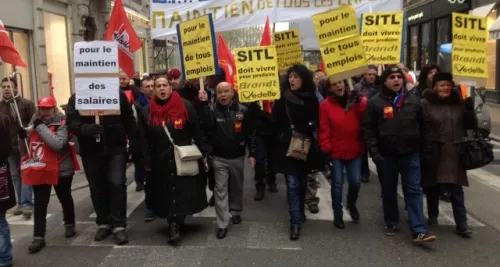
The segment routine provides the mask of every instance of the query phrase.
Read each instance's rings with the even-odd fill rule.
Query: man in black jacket
[[[436,240],[435,236],[427,233],[423,211],[423,200],[420,185],[421,178],[420,163],[420,157],[428,157],[429,153],[427,138],[429,134],[429,130],[424,121],[418,97],[410,93],[404,88],[405,80],[403,71],[395,66],[385,70],[381,77],[384,84],[380,92],[369,100],[362,124],[365,143],[374,162],[383,170],[382,187],[384,218],[387,226],[386,234],[390,236],[395,234],[399,220],[399,215],[397,201],[397,194],[398,178],[401,173],[403,188],[405,194],[411,234],[415,243],[429,242]]]
[[[215,184],[214,193],[215,199],[216,221],[218,226],[217,237],[220,239],[225,238],[230,218],[233,224],[237,224],[241,223],[242,199],[243,194],[244,162],[247,145],[249,149],[249,160],[252,167],[255,167],[256,147],[255,136],[256,132],[253,120],[249,114],[247,107],[237,103],[234,99],[234,90],[230,84],[226,82],[222,82],[217,85],[216,92],[216,103],[210,107],[210,113],[209,122],[203,124],[212,147],[212,163],[215,179]]]
[[[120,115],[101,116],[101,124],[96,124],[94,116],[81,116],[76,108],[74,93],[69,99],[66,111],[69,130],[77,136],[80,144],[80,153],[90,189],[93,206],[97,216],[96,220],[98,230],[94,237],[94,241],[103,241],[113,232],[116,244],[121,245],[128,243],[128,238],[125,230],[126,226],[126,214],[127,194],[126,180],[127,142],[128,137],[131,152],[138,151],[138,129],[131,106],[124,92],[120,90]],[[100,136],[100,141],[96,142],[96,136]]]

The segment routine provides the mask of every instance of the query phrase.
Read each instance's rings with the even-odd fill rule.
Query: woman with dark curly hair
[[[422,97],[424,90],[433,88],[432,84],[433,76],[437,73],[441,72],[438,66],[434,64],[429,64],[422,67],[418,79],[418,84],[414,88],[410,90],[410,92],[420,97]]]
[[[275,102],[272,113],[275,124],[274,133],[276,140],[276,144],[274,150],[274,162],[276,173],[283,173],[286,178],[288,203],[291,227],[290,228],[290,240],[297,240],[300,236],[301,225],[305,220],[304,207],[304,203],[306,188],[307,175],[309,171],[323,167],[322,155],[319,150],[314,136],[318,126],[319,106],[312,74],[306,66],[302,65],[294,65],[287,72],[287,80],[283,82],[283,91],[280,99]],[[312,142],[306,159],[302,160],[290,155],[289,148],[293,136],[299,135]]]

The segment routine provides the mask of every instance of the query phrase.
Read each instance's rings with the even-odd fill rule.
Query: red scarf
[[[157,103],[156,97],[153,97],[150,103],[150,108],[148,122],[152,123],[155,126],[161,126],[165,123],[168,124],[172,122],[178,123],[179,119],[182,125],[186,124],[189,118],[187,110],[184,104],[183,100],[177,92],[173,91],[170,97],[167,101],[163,106]]]

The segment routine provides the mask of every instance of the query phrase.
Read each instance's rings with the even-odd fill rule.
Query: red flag
[[[322,59],[320,65],[319,69],[321,72],[325,72],[325,69],[324,62]]]
[[[268,46],[272,45],[272,31],[269,17],[267,17],[266,23],[264,29],[261,40],[260,46]],[[267,100],[264,100],[263,103],[263,110],[269,114],[273,113],[272,112],[271,101]]]
[[[5,62],[15,66],[23,67],[27,67],[27,66],[21,58],[17,50],[11,41],[7,32],[1,20],[0,21],[0,58]]]
[[[134,73],[134,68],[133,53],[143,46],[141,41],[134,30],[133,27],[128,19],[121,0],[116,0],[113,8],[107,29],[104,40],[109,41],[114,41],[118,42],[119,52],[119,65],[122,70],[127,73],[129,77],[133,77]]]
[[[227,44],[220,33],[218,33],[218,46],[217,50],[218,58],[218,64],[224,69],[225,73],[226,81],[233,85],[233,87],[236,86],[235,81],[235,70],[236,70],[234,58]]]

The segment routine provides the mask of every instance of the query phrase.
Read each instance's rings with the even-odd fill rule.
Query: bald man
[[[234,224],[240,224],[241,220],[243,189],[244,169],[247,146],[249,150],[248,158],[252,169],[255,165],[256,147],[256,132],[254,120],[249,115],[248,109],[234,100],[234,88],[228,82],[220,82],[216,88],[216,103],[210,107],[210,112],[209,121],[206,126],[206,135],[213,148],[212,155],[212,163],[215,180],[215,185],[214,192],[215,200],[216,220],[218,228],[217,233],[217,238],[222,239],[226,237],[228,226],[230,221]]]

